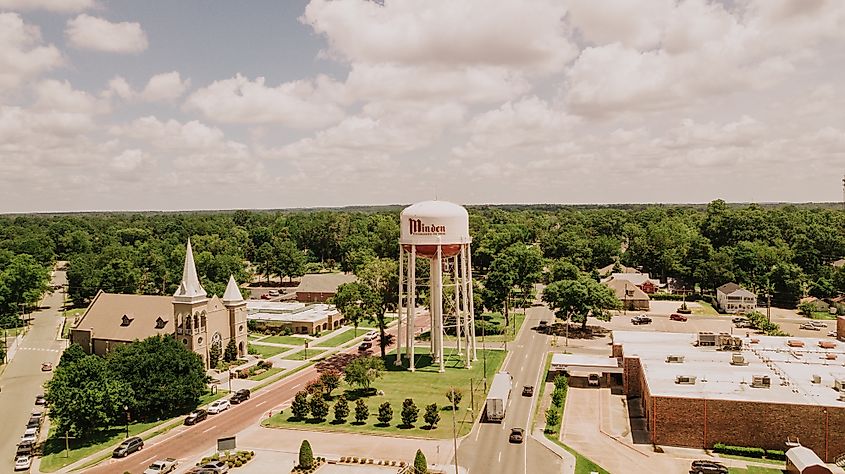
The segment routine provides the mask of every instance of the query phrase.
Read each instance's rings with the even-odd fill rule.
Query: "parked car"
[[[279,296],[279,291],[277,290],[269,290],[268,294],[269,294],[270,297],[275,297]]]
[[[197,409],[189,414],[184,421],[185,425],[193,425],[197,423],[206,419],[209,413],[204,409]]]
[[[113,453],[113,457],[125,457],[133,453],[143,449],[144,444],[143,440],[138,436],[128,438],[121,443],[118,447],[114,449]]]
[[[34,443],[37,441],[38,433],[38,428],[27,428],[21,438],[21,442],[30,442]]]
[[[751,328],[751,324],[746,320],[741,320],[739,321],[734,323],[736,328],[742,329],[743,328]]]
[[[204,469],[211,469],[218,474],[226,474],[229,470],[228,464],[222,461],[218,460],[216,461],[212,461],[200,466]]]
[[[378,331],[369,331],[364,337],[364,341],[373,341],[377,339],[379,334]]]
[[[590,373],[588,376],[588,386],[592,386],[599,387],[600,385],[600,379],[599,374],[594,373]]]
[[[706,460],[696,460],[691,463],[690,474],[728,474],[729,471],[727,467],[720,463]]]
[[[21,441],[17,446],[16,452],[16,456],[27,455],[32,455],[35,447],[35,443],[31,441]]]
[[[529,397],[533,396],[534,391],[534,387],[527,385],[523,387],[522,394],[523,396],[527,396]]]
[[[831,331],[826,335],[829,337],[837,337],[838,335],[836,331]]]
[[[229,400],[231,404],[238,404],[249,399],[250,397],[250,389],[240,389],[231,396]]]
[[[27,423],[27,429],[35,428],[36,429],[40,428],[41,422],[42,421],[40,417],[30,417],[30,418]]]
[[[632,324],[637,325],[646,324],[650,324],[653,320],[649,317],[647,316],[633,316],[631,320]]]
[[[265,293],[260,295],[260,299],[264,300],[268,300],[270,299],[270,295],[267,293]]]
[[[680,314],[676,313],[674,313],[670,315],[670,320],[677,321],[685,322],[688,320],[687,316]]]
[[[218,414],[228,409],[231,405],[229,401],[225,399],[220,399],[210,404],[207,410],[208,414]]]
[[[539,332],[543,333],[547,332],[549,328],[548,321],[544,320],[540,320],[538,328]]]
[[[521,444],[524,439],[524,429],[520,428],[512,428],[509,437],[509,442],[514,443]]]
[[[824,321],[816,320],[812,320],[808,323],[821,328],[825,328],[828,326],[827,325]]]
[[[15,471],[19,471],[26,470],[30,469],[32,463],[32,459],[31,455],[20,455],[16,456],[15,461]]]
[[[819,331],[820,329],[821,328],[811,323],[804,323],[799,326],[799,328],[804,330]]]
[[[45,363],[42,363],[41,368],[42,371],[52,371],[53,367],[52,363],[47,362],[43,362]]]
[[[176,470],[178,462],[175,458],[167,458],[163,460],[158,460],[152,463],[142,474],[166,474]]]
[[[362,342],[358,347],[358,351],[366,351],[373,347],[371,342],[364,341],[366,342]]]
[[[43,394],[39,394],[38,396],[37,394],[35,401],[35,405],[46,405],[46,400]]]
[[[732,322],[736,324],[739,323],[746,322],[748,321],[747,318],[743,317],[734,317],[733,319],[732,317]]]

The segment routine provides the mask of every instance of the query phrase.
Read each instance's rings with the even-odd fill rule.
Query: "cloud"
[[[165,101],[174,100],[183,95],[190,86],[190,80],[186,78],[183,82],[178,71],[173,72],[158,74],[151,77],[141,94],[144,100],[151,101]]]
[[[135,92],[125,78],[121,76],[116,76],[109,81],[106,89],[100,95],[109,100],[113,97],[117,97],[124,100],[130,100],[135,96]]]
[[[74,89],[68,81],[61,81],[51,79],[42,81],[35,85],[34,90],[37,98],[33,109],[40,110],[70,112],[90,115],[106,113],[109,111],[108,104],[100,100],[84,91]]]
[[[0,0],[0,9],[20,11],[39,10],[43,10],[62,13],[82,11],[94,7],[94,0]]]
[[[341,98],[338,84],[333,80],[325,76],[319,76],[313,80],[302,80],[283,83],[275,87],[266,87],[264,77],[259,77],[252,81],[238,73],[234,78],[214,82],[192,93],[186,101],[186,108],[200,111],[207,119],[225,123],[249,123],[253,124],[270,123],[280,124],[295,128],[311,128],[325,126],[339,121],[344,115],[344,111],[336,103]]]
[[[18,87],[25,81],[62,64],[62,56],[58,49],[51,45],[43,45],[39,29],[35,26],[24,23],[23,19],[16,13],[0,13],[0,94],[7,90]]]
[[[107,20],[85,14],[80,14],[76,18],[68,20],[65,33],[69,43],[76,48],[93,50],[114,53],[137,53],[146,50],[148,46],[147,36],[138,22],[125,22],[113,23]]]

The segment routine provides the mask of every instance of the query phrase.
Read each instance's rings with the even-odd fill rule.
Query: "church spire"
[[[243,298],[239,288],[232,274],[230,276],[228,283],[222,299],[223,303],[228,306],[237,304],[243,302]]]
[[[207,298],[207,294],[200,284],[194,261],[190,238],[187,243],[186,253],[181,283],[174,294],[174,299],[181,302],[198,302]]]

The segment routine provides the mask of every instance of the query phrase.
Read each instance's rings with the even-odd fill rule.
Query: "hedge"
[[[717,453],[738,456],[757,458],[763,458],[773,460],[778,460],[782,461],[786,459],[785,452],[780,450],[767,450],[762,448],[733,446],[720,443],[716,443],[713,448],[713,451]]]
[[[680,294],[666,293],[654,293],[649,295],[650,300],[679,301],[683,301],[685,296]],[[701,295],[695,294],[686,295],[686,301],[696,301],[701,299]]]

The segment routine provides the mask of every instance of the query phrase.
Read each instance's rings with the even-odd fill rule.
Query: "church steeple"
[[[202,287],[199,281],[194,260],[190,238],[187,243],[186,253],[181,283],[174,294],[174,301],[186,303],[196,303],[207,299],[207,293]]]
[[[244,302],[243,298],[239,288],[232,274],[228,282],[228,283],[222,299],[224,305],[229,306],[235,305]]]

